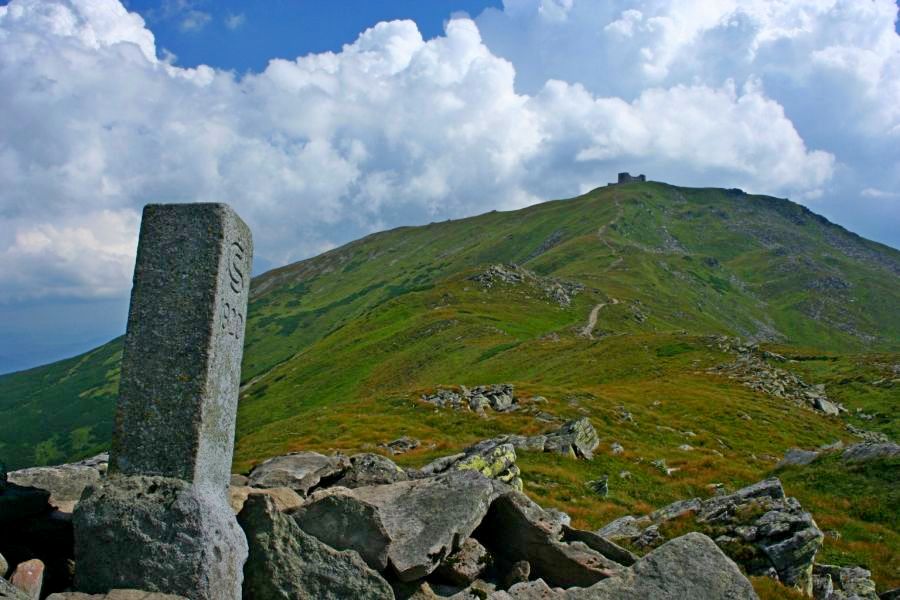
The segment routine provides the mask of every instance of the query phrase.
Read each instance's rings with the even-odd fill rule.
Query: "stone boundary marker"
[[[76,554],[76,588],[95,594],[119,587],[178,594],[194,600],[238,600],[241,595],[242,567],[247,555],[247,543],[227,503],[226,492],[229,483],[252,258],[252,236],[246,224],[225,204],[152,204],[144,208],[122,363],[119,397],[108,479],[86,489],[74,515]]]

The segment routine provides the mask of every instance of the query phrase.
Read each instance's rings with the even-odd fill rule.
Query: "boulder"
[[[229,504],[235,514],[239,513],[247,499],[252,495],[257,494],[267,495],[272,498],[278,510],[283,511],[301,506],[304,501],[302,497],[290,488],[283,487],[269,488],[255,488],[247,486],[241,487],[230,486],[229,489]]]
[[[0,553],[0,578],[5,577],[9,569],[9,565],[4,556]]]
[[[10,577],[10,583],[24,593],[25,597],[31,600],[40,600],[44,574],[44,563],[37,559],[31,559],[18,565]]]
[[[439,458],[418,470],[408,472],[409,476],[415,478],[427,477],[456,470],[461,471],[474,470],[489,478],[498,480],[515,488],[521,490],[523,485],[520,475],[520,470],[516,464],[517,456],[513,444],[498,441],[499,439],[484,440],[468,448],[462,453]]]
[[[710,538],[698,533],[690,533],[664,544],[637,561],[634,566],[618,575],[581,590],[567,590],[563,596],[565,600],[677,600],[693,599],[758,600],[753,587],[734,562],[725,555]]]
[[[562,541],[563,523],[558,516],[543,509],[520,492],[511,491],[497,498],[481,526],[476,532],[475,537],[484,544],[495,557],[511,564],[520,561],[526,561],[530,564],[532,577],[542,578],[551,585],[568,586],[588,586],[623,570],[622,566],[593,550],[585,542],[575,541],[568,543]]]
[[[892,458],[900,455],[900,445],[892,442],[884,442],[880,443],[864,443],[851,445],[844,450],[840,458],[846,462],[862,462],[882,458]]]
[[[69,592],[52,594],[45,600],[187,600],[185,597],[162,593],[123,589],[115,589],[106,594],[89,594],[78,592]]]
[[[392,600],[394,595],[388,583],[376,572],[369,568],[354,550],[338,551],[324,544],[314,537],[302,531],[293,518],[279,512],[273,499],[265,495],[251,495],[238,516],[239,523],[246,534],[249,546],[249,556],[244,568],[243,597],[259,600],[270,600],[288,598],[314,598],[318,600],[339,600],[350,598],[365,600]]]
[[[249,479],[247,476],[240,474],[231,474],[229,485],[235,487],[245,487],[249,485]]]
[[[771,478],[743,488],[732,494],[717,496],[704,500],[694,499],[676,502],[643,517],[623,517],[598,530],[597,534],[612,540],[626,539],[641,547],[653,547],[665,541],[661,533],[660,524],[692,513],[696,528],[701,531],[715,532],[717,542],[726,553],[740,561],[742,567],[751,575],[766,575],[773,569],[781,583],[797,588],[808,595],[812,593],[812,568],[815,556],[824,538],[810,514],[804,511],[796,499],[786,497],[779,479]]]
[[[451,584],[462,586],[467,586],[475,581],[489,565],[491,559],[487,550],[476,540],[472,538],[467,538],[458,549],[443,560],[434,573],[436,577]]]
[[[378,454],[370,453],[354,455],[349,460],[350,464],[343,474],[333,485],[352,488],[386,484],[407,480],[409,476],[391,460]]]
[[[247,543],[222,490],[207,490],[178,479],[155,476],[133,476],[113,475],[86,489],[73,515],[75,534],[76,588],[87,593],[98,593],[113,589],[137,589],[178,594],[193,598],[224,600],[232,597],[242,581],[242,566],[247,556]]]
[[[544,450],[584,458],[589,460],[593,458],[593,452],[599,444],[599,436],[587,416],[567,423],[557,431],[547,435],[544,445]]]
[[[813,462],[818,457],[820,453],[816,451],[812,451],[795,448],[791,448],[786,452],[784,458],[776,465],[776,469],[787,466],[798,466],[807,465]]]
[[[70,512],[80,498],[84,488],[100,481],[101,477],[101,470],[91,464],[76,463],[55,466],[27,468],[8,473],[9,481],[18,485],[46,490],[50,493],[49,501],[53,506]]]
[[[394,455],[406,453],[420,446],[420,440],[406,436],[403,436],[385,444],[379,445],[387,449]]]
[[[265,488],[280,487],[288,487],[305,496],[313,488],[321,483],[323,479],[332,480],[340,476],[350,465],[348,458],[340,455],[332,456],[327,456],[314,452],[297,452],[281,456],[271,458],[256,466],[249,474],[249,483],[251,487]]]
[[[462,540],[470,536],[486,514],[501,485],[472,470],[451,472],[435,477],[353,489],[335,488],[292,513],[302,529],[333,548],[356,550],[371,568],[380,571],[392,567],[401,581],[407,582],[422,578],[432,572],[445,557],[457,549]]]

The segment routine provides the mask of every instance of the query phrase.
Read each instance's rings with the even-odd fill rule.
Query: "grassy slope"
[[[615,516],[647,510],[682,497],[707,494],[708,483],[745,484],[771,473],[778,458],[791,446],[811,447],[847,437],[843,420],[826,418],[754,392],[704,370],[733,358],[714,349],[705,336],[716,333],[773,339],[773,349],[805,359],[790,366],[851,408],[878,414],[873,422],[851,417],[853,423],[897,437],[896,386],[871,385],[900,361],[899,252],[852,235],[790,202],[715,190],[691,190],[652,183],[600,189],[574,200],[550,202],[522,210],[379,233],[309,260],[272,271],[253,281],[234,468],[242,471],[270,455],[296,449],[360,451],[407,433],[423,440],[423,448],[401,459],[413,465],[488,436],[512,432],[537,432],[551,427],[520,413],[481,419],[470,414],[436,410],[415,400],[421,391],[441,385],[511,382],[526,396],[538,393],[549,400],[544,410],[566,418],[589,414],[604,441],[597,459],[590,463],[525,453],[520,458],[528,492],[544,503],[565,509],[582,525],[598,526]],[[0,452],[11,464],[45,463],[87,454],[108,443],[120,345],[116,341],[87,355],[0,379]],[[869,563],[883,585],[900,583],[896,502],[858,511],[848,510],[850,499],[883,483],[882,470],[855,474],[840,486],[832,484],[840,467],[826,462],[809,467],[822,476],[782,472],[788,490],[813,509],[822,526],[843,533],[825,548],[828,559]],[[577,281],[587,288],[562,308],[531,285],[499,285],[487,291],[466,277],[498,262],[517,262],[540,274]],[[593,498],[584,483],[603,474],[611,474],[611,498]],[[593,341],[575,335],[597,303],[604,303]],[[649,464],[656,457],[681,470],[668,478]],[[627,449],[620,457],[606,451],[614,439]],[[634,414],[634,422],[619,422],[620,406]]]

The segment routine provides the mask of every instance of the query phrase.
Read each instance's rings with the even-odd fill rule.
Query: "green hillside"
[[[847,424],[900,439],[897,411],[900,363],[900,252],[854,235],[792,202],[730,190],[681,188],[659,183],[637,183],[600,188],[575,199],[549,202],[524,209],[378,233],[316,257],[260,275],[252,284],[234,469],[244,471],[268,456],[298,449],[363,451],[405,434],[422,439],[422,448],[399,458],[413,465],[500,433],[536,433],[554,427],[521,411],[481,418],[467,411],[438,410],[417,398],[440,386],[512,383],[521,397],[544,396],[543,411],[562,419],[589,415],[603,441],[594,462],[579,462],[544,454],[522,453],[519,460],[527,492],[546,505],[562,507],[583,525],[599,526],[615,516],[649,510],[678,498],[709,495],[709,484],[740,485],[770,474],[786,449],[853,440]],[[0,378],[0,454],[11,468],[76,459],[109,446],[121,342],[116,340],[83,356]],[[835,486],[827,463],[819,478],[788,470],[783,475],[788,491],[810,505],[821,528],[842,533],[825,548],[825,560],[871,562],[880,583],[900,584],[897,495],[884,494],[864,511],[847,510],[847,487]],[[713,370],[736,359],[715,335],[761,342],[764,349],[785,357],[765,360],[825,389],[829,398],[850,410],[846,416],[832,418],[756,390]],[[860,490],[878,485],[883,472],[896,472],[896,461],[854,474]],[[609,473],[611,497],[597,498],[584,483]],[[656,458],[679,470],[668,476],[650,464]],[[491,265],[513,265],[501,269],[515,275],[506,282]],[[612,440],[625,446],[622,455],[607,452]]]

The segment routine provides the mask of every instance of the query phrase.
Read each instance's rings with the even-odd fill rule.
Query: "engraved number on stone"
[[[229,261],[228,270],[230,281],[230,287],[236,293],[240,294],[244,285],[244,275],[243,270],[244,250],[239,242],[233,242],[231,246],[231,256]]]
[[[243,330],[243,318],[238,309],[229,302],[225,302],[223,306],[222,320],[222,328],[226,335],[231,336],[239,339]]]

